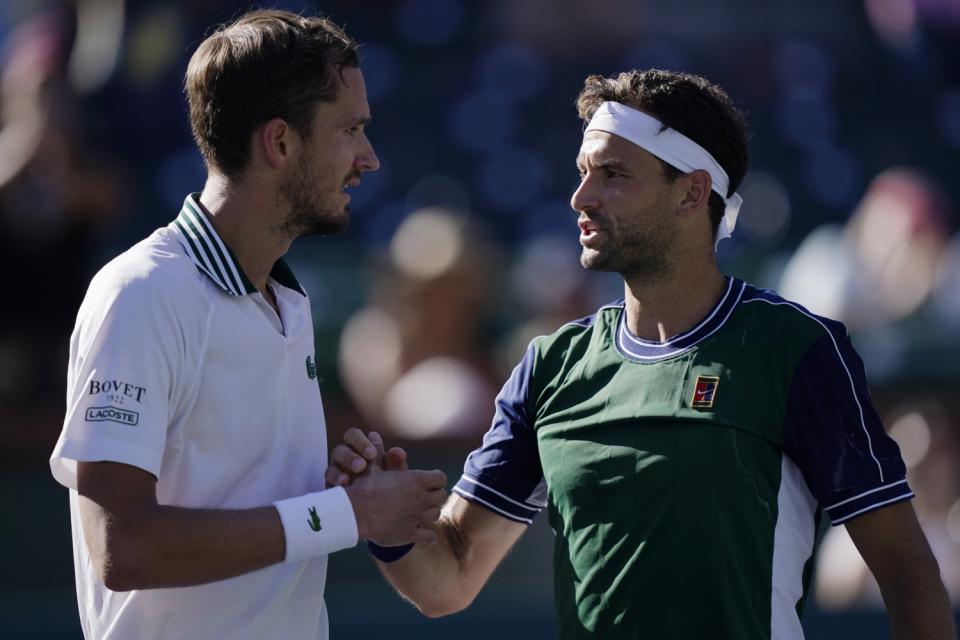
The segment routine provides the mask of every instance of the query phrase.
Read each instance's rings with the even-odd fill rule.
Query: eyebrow
[[[626,166],[621,159],[613,157],[601,157],[590,164],[595,168],[622,171],[626,171]],[[578,156],[576,163],[578,170],[583,171],[585,163],[583,156]]]
[[[364,116],[358,116],[352,117],[346,120],[343,126],[348,127],[360,126],[364,126],[368,124],[372,121],[372,117],[369,115]]]

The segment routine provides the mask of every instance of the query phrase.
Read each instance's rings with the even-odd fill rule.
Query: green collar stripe
[[[183,245],[189,256],[198,267],[206,273],[220,287],[225,290],[229,290],[223,282],[213,271],[209,269],[199,257],[200,253],[192,237],[192,233],[189,228],[185,225],[181,218],[178,217],[174,222],[180,230],[184,238],[186,243]]]
[[[233,253],[220,237],[211,223],[202,212],[197,193],[190,193],[173,223],[183,236],[183,245],[186,252],[199,269],[205,273],[222,289],[231,295],[238,296],[255,293],[258,291],[243,271]],[[281,258],[276,261],[269,275],[280,284],[307,296],[285,261]]]
[[[217,271],[233,293],[238,294],[241,288],[237,286],[237,281],[227,269],[227,261],[214,243],[205,220],[203,214],[196,210],[189,198],[184,204],[182,215],[189,221],[191,228],[195,230],[204,247],[204,253],[216,266]]]
[[[226,275],[218,260],[214,255],[210,243],[196,223],[184,208],[179,218],[187,228],[189,234],[195,242],[202,264],[209,273],[215,276],[214,280],[219,280],[223,288],[232,295],[242,295],[242,290],[238,289]]]
[[[226,247],[206,218],[198,209],[190,198],[186,199],[184,209],[189,217],[192,213],[192,217],[198,225],[202,225],[205,243],[213,250],[215,260],[225,274],[232,287],[239,293],[252,293],[255,288],[246,286],[245,278],[241,276],[232,255]]]
[[[305,292],[301,287],[298,281],[284,259],[280,258],[275,264],[270,274],[272,278],[284,286],[298,292],[302,295],[306,296]]]

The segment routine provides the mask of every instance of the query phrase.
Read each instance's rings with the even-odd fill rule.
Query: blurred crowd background
[[[719,246],[723,269],[847,323],[867,367],[876,404],[907,462],[917,510],[955,603],[960,604],[960,240],[957,219],[960,189],[960,0],[489,0],[366,0],[315,2],[285,0],[261,5],[329,15],[363,44],[362,63],[374,118],[368,132],[383,164],[353,195],[351,227],[337,238],[301,240],[290,253],[291,264],[312,297],[318,359],[331,442],[350,426],[374,428],[407,447],[416,466],[445,468],[452,480],[493,416],[493,397],[529,340],[622,295],[617,277],[583,272],[578,263],[578,232],[568,200],[578,180],[574,163],[582,128],[572,104],[587,74],[656,67],[699,73],[722,85],[746,112],[751,131],[751,168],[740,190],[745,202],[736,234]],[[6,274],[0,328],[0,543],[7,554],[0,584],[0,637],[79,638],[65,491],[51,479],[46,462],[62,424],[68,337],[88,280],[109,259],[175,216],[186,193],[202,189],[204,169],[189,132],[181,83],[187,60],[206,32],[249,6],[237,0],[3,0],[0,4],[0,273]],[[551,534],[541,517],[470,611],[445,621],[424,621],[391,593],[359,550],[335,555],[328,584],[333,636],[388,629],[397,637],[485,637],[506,625],[533,638],[552,637]],[[883,637],[880,593],[841,526],[824,536],[805,625],[813,638]]]

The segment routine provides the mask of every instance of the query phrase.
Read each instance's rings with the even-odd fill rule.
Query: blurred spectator
[[[816,313],[843,321],[851,331],[886,325],[913,313],[927,300],[933,288],[939,261],[947,246],[948,234],[946,200],[938,188],[914,170],[899,168],[883,172],[873,180],[861,202],[845,226],[830,224],[817,228],[801,243],[786,267],[779,289],[783,295],[798,300]]]
[[[497,361],[499,380],[506,380],[523,355],[532,339],[538,336],[551,334],[563,324],[590,314],[602,305],[623,297],[622,281],[614,274],[587,271],[579,263],[580,246],[577,242],[573,214],[569,214],[570,230],[568,236],[556,235],[544,235],[531,241],[519,249],[517,258],[510,273],[509,282],[510,292],[518,307],[517,324],[500,339],[497,351]]]
[[[29,418],[43,415],[42,424],[55,429],[61,415],[67,339],[89,275],[88,264],[96,238],[96,230],[120,211],[123,198],[120,173],[110,160],[100,157],[84,140],[82,105],[67,76],[76,17],[68,10],[41,13],[12,31],[6,41],[0,88],[0,270],[9,276],[6,294],[11,303],[0,319],[0,406],[15,412],[20,422],[37,423]],[[47,437],[47,433],[20,430],[3,434],[7,438]]]
[[[481,230],[457,213],[436,207],[414,211],[399,227],[390,243],[388,264],[376,273],[369,304],[355,314],[346,325],[340,347],[340,367],[345,387],[369,424],[408,439],[478,434],[486,430],[492,417],[496,383],[484,334],[491,291],[498,279],[496,254]]]
[[[908,469],[908,481],[917,496],[913,502],[918,518],[940,566],[942,578],[953,602],[960,605],[960,479],[958,435],[960,423],[936,397],[910,399],[890,414],[888,433],[897,441]],[[851,608],[882,608],[883,602],[876,582],[843,526],[827,530],[817,560],[815,592],[818,604],[825,609],[836,610]]]

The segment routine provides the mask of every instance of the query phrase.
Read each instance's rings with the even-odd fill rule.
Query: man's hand
[[[327,484],[344,486],[356,514],[360,537],[384,546],[395,546],[412,542],[430,544],[436,543],[435,523],[440,515],[440,510],[446,498],[446,475],[439,471],[408,470],[406,452],[398,447],[385,452],[382,439],[375,431],[366,436],[358,429],[353,428],[344,435],[345,444],[338,445],[331,455],[331,464],[326,473]]]
[[[327,487],[340,486],[348,486],[373,463],[385,470],[400,471],[407,469],[407,454],[402,448],[394,447],[385,452],[382,438],[375,430],[366,435],[359,428],[351,428],[344,434],[343,443],[337,445],[331,453],[329,466],[325,474]]]

